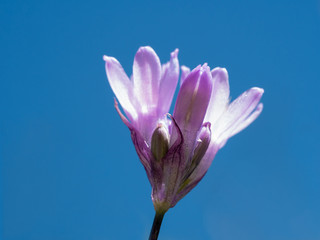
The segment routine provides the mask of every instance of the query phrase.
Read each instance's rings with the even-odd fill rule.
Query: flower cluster
[[[152,201],[157,212],[165,212],[172,207],[190,191],[196,186],[206,173],[218,150],[224,146],[228,139],[250,125],[261,113],[263,106],[260,100],[263,94],[263,89],[255,87],[250,89],[243,93],[236,99],[229,103],[229,89],[228,74],[226,69],[217,67],[211,70],[207,64],[201,65],[192,70],[184,66],[181,67],[180,88],[172,115],[168,114],[178,82],[180,71],[177,49],[171,53],[171,60],[165,64],[161,65],[159,58],[151,47],[141,47],[135,55],[133,66],[133,73],[130,80],[119,63],[114,57],[104,56],[107,76],[111,87],[121,105],[125,115],[120,110],[115,100],[115,106],[122,120],[127,126],[131,132],[131,137],[138,155],[145,169],[152,188]]]

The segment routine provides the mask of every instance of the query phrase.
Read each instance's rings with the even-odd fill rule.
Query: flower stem
[[[160,230],[161,224],[165,213],[164,212],[158,213],[160,212],[156,212],[153,223],[149,238],[149,240],[157,240],[158,238],[158,237]]]

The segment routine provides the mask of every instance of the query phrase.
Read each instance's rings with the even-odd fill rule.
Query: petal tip
[[[149,52],[154,53],[155,53],[154,49],[152,47],[148,46],[143,46],[138,49],[137,53],[151,53]]]
[[[107,64],[109,65],[113,63],[119,63],[114,57],[110,57],[110,56],[105,55],[104,54],[103,59],[106,63]]]
[[[177,58],[179,51],[179,49],[177,48],[172,52],[171,53],[171,58]]]
[[[108,61],[112,58],[106,55],[103,55],[103,59],[104,61]]]
[[[201,72],[206,72],[210,74],[210,68],[207,63],[204,63],[201,67]]]
[[[217,70],[222,71],[226,71],[226,68],[222,67],[216,67],[211,71],[219,71]]]
[[[219,75],[221,76],[222,75],[228,76],[228,72],[227,72],[226,68],[217,67],[215,68],[211,71],[212,78],[213,77]]]
[[[190,70],[187,66],[183,65],[181,67],[182,72],[183,71],[189,71],[187,70],[191,71]]]
[[[200,72],[201,68],[201,64],[200,64],[191,71],[193,72]]]
[[[251,88],[251,89],[256,92],[260,95],[263,95],[264,91],[264,89],[258,87],[255,87]]]
[[[257,107],[256,106],[256,111],[261,112],[263,109],[263,105],[264,107],[263,103],[259,103]]]

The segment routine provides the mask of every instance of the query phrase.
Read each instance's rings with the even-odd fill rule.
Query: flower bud
[[[151,141],[151,151],[155,159],[159,161],[167,154],[169,146],[169,137],[168,130],[162,124],[158,124],[157,128],[154,130]]]
[[[204,124],[198,136],[198,138],[194,151],[192,159],[192,165],[193,165],[197,166],[198,164],[205,154],[208,148],[211,138],[211,136],[210,123],[205,123],[207,124]]]

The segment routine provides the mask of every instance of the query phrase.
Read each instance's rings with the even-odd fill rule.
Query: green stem
[[[156,212],[153,223],[149,238],[149,240],[157,240],[158,238],[158,237],[160,230],[161,224],[165,213],[160,213]]]

